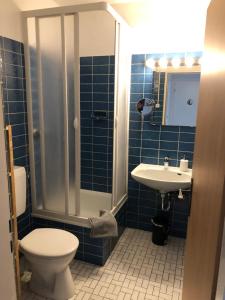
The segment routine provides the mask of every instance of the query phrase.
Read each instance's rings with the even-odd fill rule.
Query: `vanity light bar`
[[[153,69],[155,67],[156,61],[152,58],[150,58],[145,61],[145,66]]]
[[[187,57],[180,59],[182,58],[175,57],[170,59],[166,59],[166,57],[161,57],[160,59],[156,59],[150,58],[145,61],[145,66],[150,68],[153,69],[157,67],[166,68],[169,66],[171,66],[175,68],[179,68],[180,66],[184,66],[191,67],[194,65],[201,65],[202,61],[202,59],[201,57],[197,58],[195,58],[192,56],[187,56]]]
[[[168,64],[168,60],[164,57],[163,57],[159,59],[158,63],[160,67],[165,68],[166,68]]]
[[[174,57],[171,61],[172,66],[176,68],[178,68],[181,64],[181,59],[176,57]]]
[[[194,58],[192,56],[188,56],[184,58],[186,59],[184,61],[186,66],[188,67],[192,67],[194,63]]]

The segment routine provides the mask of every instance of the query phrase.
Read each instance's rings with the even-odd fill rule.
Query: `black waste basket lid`
[[[156,225],[160,225],[164,227],[168,227],[169,220],[168,219],[168,218],[161,216],[156,216],[152,218],[153,224],[155,223]]]

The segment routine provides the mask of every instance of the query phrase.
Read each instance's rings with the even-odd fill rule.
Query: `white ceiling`
[[[26,10],[39,9],[43,8],[60,6],[73,5],[90,3],[101,2],[105,2],[109,3],[113,5],[117,4],[125,4],[127,5],[134,4],[137,6],[161,6],[163,9],[163,6],[169,4],[171,8],[172,9],[176,9],[176,6],[180,4],[185,7],[186,5],[191,6],[202,7],[204,10],[208,5],[210,1],[211,0],[102,0],[104,1],[98,0],[37,0],[13,0],[16,5],[22,10]]]
[[[91,3],[102,2],[106,2],[111,4],[126,3],[131,3],[135,2],[140,4],[140,3],[152,1],[153,0],[102,0],[104,1],[98,0],[37,0],[13,0],[20,10],[24,11],[25,10],[29,10],[46,8],[50,7],[63,6],[74,5]]]
[[[60,5],[60,6],[65,5],[69,5],[84,4],[89,3],[102,2],[106,2],[110,4],[127,3],[137,2],[136,3],[148,2],[152,0],[107,0],[103,1],[93,0],[56,0],[54,1]]]

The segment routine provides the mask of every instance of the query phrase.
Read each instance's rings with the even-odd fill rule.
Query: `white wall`
[[[59,5],[53,0],[37,0],[39,1],[33,0],[0,0],[0,36],[2,36],[10,38],[22,42],[23,40],[21,16],[21,11],[24,10],[29,10],[41,8],[55,7]]]
[[[16,295],[15,280],[14,271],[13,258],[12,254],[10,250],[10,243],[11,237],[9,231],[9,221],[10,217],[9,206],[9,196],[7,176],[6,163],[5,146],[4,137],[2,103],[2,99],[0,99],[0,167],[0,210],[1,214],[0,223],[0,267],[4,274],[3,276],[0,276],[0,291],[1,299],[16,300]],[[16,6],[12,1],[8,1],[0,0],[0,36],[5,36],[17,40],[21,41],[22,39],[20,12]]]
[[[0,277],[0,298],[10,300],[16,300],[16,295],[14,271],[13,260],[13,256],[10,250],[10,241],[11,239],[9,231],[9,221],[10,217],[9,206],[9,196],[7,176],[6,161],[5,149],[4,132],[3,118],[2,105],[2,100],[0,96],[0,146],[0,188],[0,210],[1,214],[0,221],[0,268],[2,273]]]
[[[112,4],[113,8],[125,19],[130,26],[131,30],[131,50],[133,54],[138,53],[151,53],[174,52],[187,52],[202,51],[204,46],[204,40],[205,24],[208,0],[189,0],[188,2],[185,0],[149,0],[144,2]],[[81,55],[107,55],[114,53],[113,45],[115,29],[113,19],[105,13],[97,12],[83,14],[80,14],[81,23]]]
[[[132,53],[161,52],[173,52],[196,51],[203,51],[206,13],[210,0],[104,0],[109,3],[113,6],[113,7],[127,22],[131,26],[132,34]],[[71,5],[88,3],[97,1],[93,0],[55,0],[60,6],[65,5]],[[107,39],[107,32],[101,36]]]
[[[12,0],[0,0],[0,35],[6,37],[19,41],[23,41],[22,35],[21,14],[19,9],[16,5]]]
[[[115,33],[115,21],[111,15],[106,12],[98,11],[92,12],[80,13],[79,17],[80,29],[80,56],[89,56],[114,55]]]

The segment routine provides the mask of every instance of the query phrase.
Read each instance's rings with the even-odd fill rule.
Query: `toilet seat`
[[[48,257],[54,258],[68,255],[77,249],[79,245],[79,240],[71,233],[64,230],[59,229],[47,228],[39,228],[41,229],[36,229],[31,232],[20,241],[21,250],[23,250],[37,256]]]

